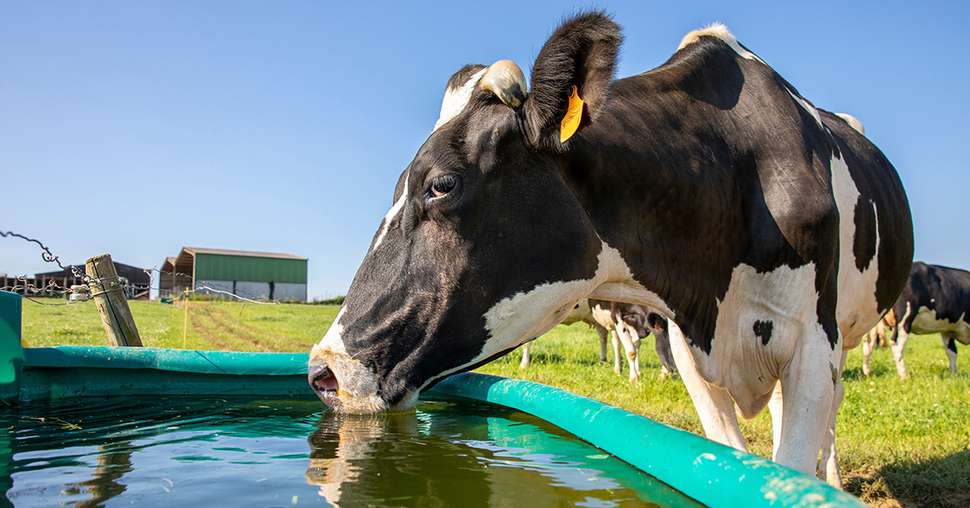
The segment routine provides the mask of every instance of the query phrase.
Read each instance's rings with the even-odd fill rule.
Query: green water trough
[[[471,399],[512,408],[541,418],[588,442],[664,482],[702,504],[713,506],[795,506],[864,507],[858,499],[825,483],[764,458],[745,453],[621,409],[542,384],[472,373],[450,376],[430,390],[436,395]],[[278,396],[300,398],[315,397],[306,382],[307,354],[222,352],[170,349],[68,346],[44,348],[21,348],[21,296],[0,291],[0,396],[7,404],[30,400],[80,397],[202,395]]]

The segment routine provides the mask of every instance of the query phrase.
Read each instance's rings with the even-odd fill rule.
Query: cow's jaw
[[[311,387],[322,401],[334,411],[355,414],[377,413],[387,409],[387,404],[380,398],[378,376],[365,365],[348,354],[342,338],[344,326],[341,322],[344,312],[342,307],[324,338],[312,348],[308,368]]]

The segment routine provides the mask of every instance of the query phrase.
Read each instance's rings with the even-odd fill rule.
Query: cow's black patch
[[[947,348],[955,354],[957,353],[957,350],[956,341],[954,337],[950,337],[948,340],[947,344]]]
[[[762,345],[767,345],[771,338],[773,329],[773,322],[769,320],[757,320],[752,327],[755,335],[760,338]]]

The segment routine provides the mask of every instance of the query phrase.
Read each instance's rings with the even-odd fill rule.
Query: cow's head
[[[602,281],[603,247],[582,206],[559,172],[570,152],[569,135],[594,122],[606,99],[621,38],[619,28],[603,14],[585,14],[565,22],[544,45],[533,67],[529,93],[520,68],[510,61],[464,67],[449,79],[437,126],[398,180],[392,202],[352,283],[343,306],[327,334],[311,351],[309,382],[325,403],[344,412],[373,412],[412,405],[420,390],[449,374],[473,368],[507,352],[550,329]]]

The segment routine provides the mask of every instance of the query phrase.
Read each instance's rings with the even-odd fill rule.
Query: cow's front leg
[[[667,333],[676,367],[688,390],[705,432],[707,438],[743,451],[747,451],[745,439],[740,431],[733,401],[726,390],[710,384],[702,378],[697,368],[693,355],[681,330],[673,321],[668,321]]]
[[[830,418],[830,425],[825,434],[822,449],[822,458],[820,463],[820,467],[824,468],[824,477],[829,484],[838,488],[842,488],[842,483],[841,474],[839,469],[836,445],[836,421],[840,406],[844,398],[844,385],[841,378],[841,374],[844,368],[846,359],[847,352],[843,351],[838,371]]]
[[[783,397],[780,383],[776,383],[769,400],[768,407],[772,422],[772,444],[773,442],[772,456],[773,460],[777,460],[778,450],[781,440],[781,436],[783,409]]]
[[[775,460],[784,465],[808,474],[815,474],[824,435],[832,423],[832,409],[837,383],[837,369],[834,364],[839,360],[833,357],[824,333],[820,330],[802,334],[799,349],[783,371],[781,377],[783,408],[780,437]],[[840,341],[836,347],[842,347]]]
[[[952,375],[957,375],[957,349],[955,336],[951,334],[943,334],[942,337],[943,345],[949,360],[949,370]]]
[[[891,347],[898,375],[901,379],[906,379],[908,375],[903,357],[906,344],[912,324],[911,313],[912,315],[912,309],[911,305],[907,303],[905,312],[902,317],[897,323],[892,337],[893,343]]]
[[[527,343],[522,346],[522,358],[519,366],[520,370],[527,369],[530,365],[531,361],[530,348],[530,343]]]

